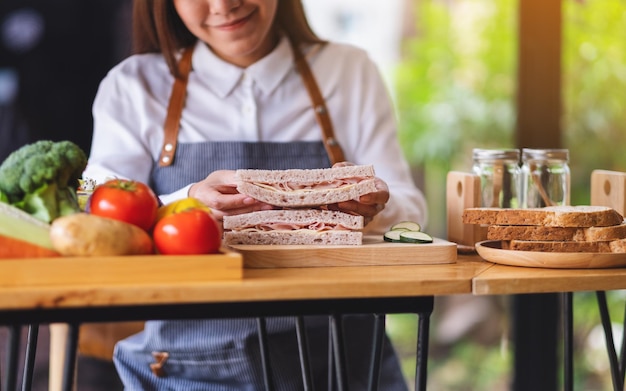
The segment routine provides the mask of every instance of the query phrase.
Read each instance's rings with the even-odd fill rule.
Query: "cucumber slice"
[[[400,235],[402,233],[406,231],[397,230],[393,230],[391,231],[387,231],[384,235],[383,237],[384,241],[389,242],[401,242]]]
[[[415,243],[433,243],[433,238],[429,235],[423,232],[415,231],[401,231],[399,235],[400,242]]]
[[[394,225],[389,229],[392,231],[398,230],[413,231],[421,231],[421,227],[418,223],[411,221],[403,221]]]

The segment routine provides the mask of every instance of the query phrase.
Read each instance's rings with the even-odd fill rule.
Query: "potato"
[[[146,231],[134,225],[125,222],[86,213],[79,213],[58,218],[53,221],[50,228],[50,236],[54,249],[64,256],[108,256],[127,255],[150,254],[154,252],[154,248],[152,240]]]

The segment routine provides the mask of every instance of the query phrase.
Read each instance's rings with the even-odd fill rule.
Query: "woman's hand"
[[[192,185],[189,191],[188,195],[201,201],[211,208],[213,214],[219,221],[223,220],[223,216],[228,215],[233,215],[261,210],[273,209],[272,206],[258,201],[246,195],[239,193],[236,188],[235,171],[229,170],[222,170],[212,172],[203,180]]]
[[[334,205],[330,205],[328,208],[333,210],[337,210],[350,213],[355,213],[363,216],[365,225],[367,225],[377,214],[383,210],[390,197],[388,185],[381,179],[376,176],[375,181],[377,191],[362,196],[357,200],[352,200],[338,203]],[[354,165],[353,163],[345,162],[334,164],[333,168],[343,166]]]

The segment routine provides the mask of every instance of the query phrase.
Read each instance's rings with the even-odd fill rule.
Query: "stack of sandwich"
[[[322,169],[256,170],[237,170],[236,175],[238,191],[265,203],[275,206],[275,210],[260,211],[224,217],[224,241],[227,245],[250,244],[284,244],[357,245],[362,244],[363,217],[327,209],[328,205],[356,199],[363,195],[376,191],[373,166],[348,166]]]
[[[620,253],[626,252],[626,224],[622,215],[612,208],[601,206],[551,206],[553,207],[522,209],[481,208],[468,208],[463,211],[462,221],[467,224],[478,224],[487,226],[487,240],[501,241],[502,249],[526,251],[555,252],[582,252],[605,253],[609,252]]]

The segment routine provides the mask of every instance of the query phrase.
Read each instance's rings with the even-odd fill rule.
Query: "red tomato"
[[[145,230],[148,231],[152,228],[156,220],[157,212],[159,205],[159,201],[155,194],[146,184],[135,181],[119,179],[114,179],[106,182],[96,187],[88,202],[87,211],[92,214],[124,221],[136,225]]]
[[[206,211],[202,209],[187,209],[180,212],[170,214],[158,220],[153,231],[153,236],[156,247],[159,253],[171,255],[198,254],[211,254],[219,251],[221,244],[221,230],[218,224],[212,216]]]

